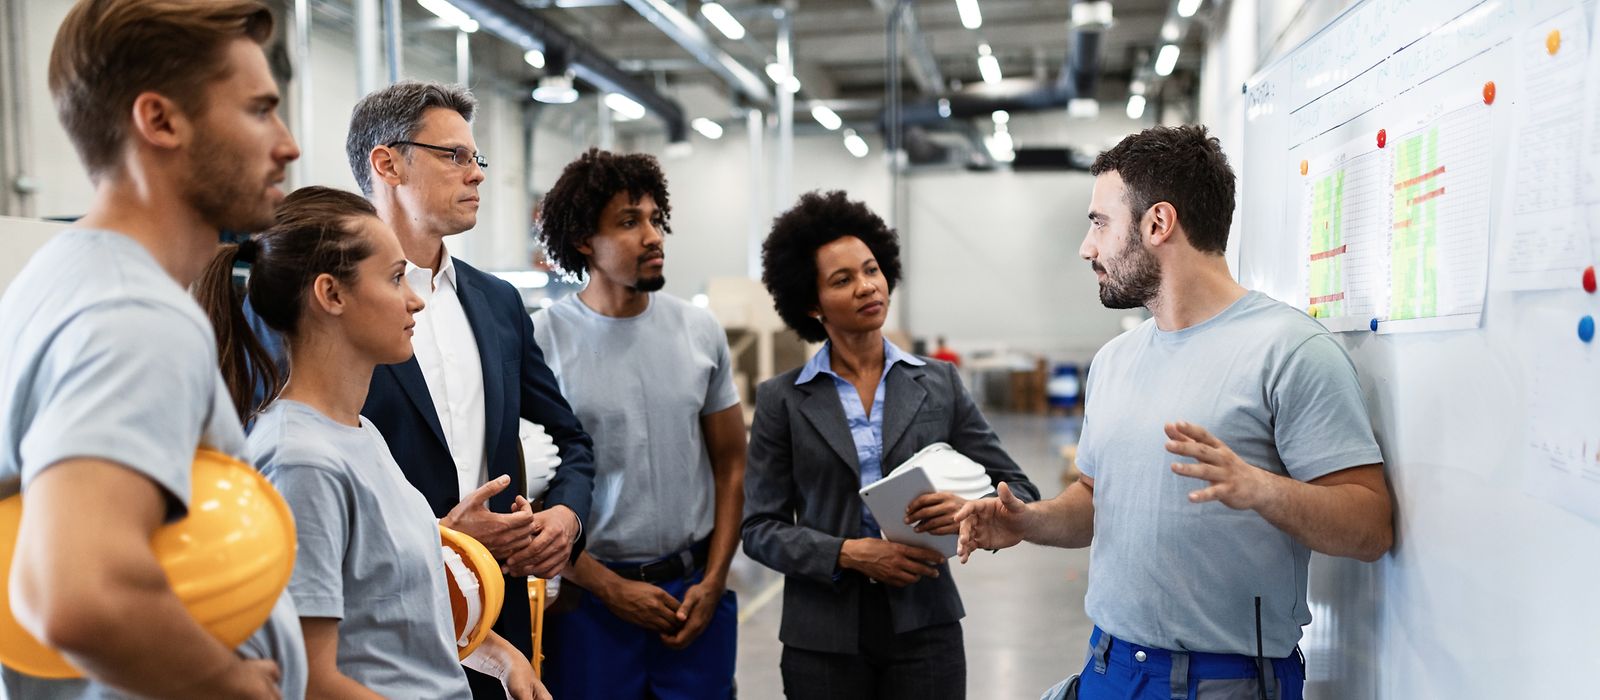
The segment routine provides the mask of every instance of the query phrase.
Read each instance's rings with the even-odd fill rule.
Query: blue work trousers
[[[1080,677],[1078,700],[1263,700],[1303,700],[1304,662],[1297,649],[1290,657],[1263,659],[1258,671],[1257,658],[1243,655],[1194,652],[1177,652],[1129,643],[1112,637],[1096,627],[1091,635],[1089,655]],[[1265,689],[1258,679],[1265,679]]]
[[[594,594],[582,590],[580,602],[574,611],[546,616],[544,682],[553,697],[568,700],[727,700],[733,696],[737,630],[737,603],[734,591],[725,591],[706,630],[684,650],[673,650],[660,641],[659,633],[633,625],[615,616]],[[655,584],[681,602],[688,588],[703,580],[704,570],[697,570],[687,577]]]

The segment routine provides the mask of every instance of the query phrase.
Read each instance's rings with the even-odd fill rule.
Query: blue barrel
[[[1054,367],[1046,387],[1048,402],[1051,407],[1067,408],[1075,405],[1081,395],[1081,386],[1079,369],[1076,365],[1066,364],[1061,364]]]

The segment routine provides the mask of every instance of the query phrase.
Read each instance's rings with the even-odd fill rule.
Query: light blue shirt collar
[[[838,375],[831,370],[831,341],[824,343],[821,349],[813,355],[802,369],[794,383],[799,386],[812,380],[819,374],[826,374],[838,379]],[[885,354],[884,373],[885,377],[896,362],[902,362],[910,366],[925,366],[926,362],[914,355],[903,351],[886,338],[883,339]]]

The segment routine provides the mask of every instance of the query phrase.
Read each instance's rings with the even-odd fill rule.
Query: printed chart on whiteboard
[[[1301,225],[1303,298],[1307,312],[1333,331],[1376,330],[1385,333],[1469,328],[1479,326],[1486,288],[1489,250],[1489,105],[1475,103],[1451,109],[1391,136],[1385,128],[1372,140],[1353,141],[1300,164],[1304,179]]]

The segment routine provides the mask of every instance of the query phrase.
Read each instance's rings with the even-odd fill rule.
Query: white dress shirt
[[[425,309],[415,315],[414,350],[456,468],[459,496],[464,497],[487,481],[486,446],[486,407],[484,401],[482,365],[475,337],[459,299],[455,268],[447,250],[442,250],[440,268],[436,273],[407,261],[405,276],[408,284],[426,303]]]

